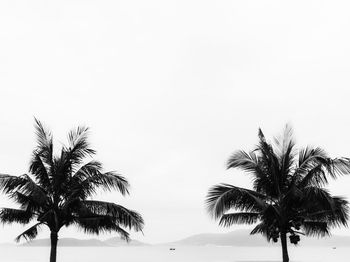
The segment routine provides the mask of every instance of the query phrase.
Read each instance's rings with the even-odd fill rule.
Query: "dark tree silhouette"
[[[267,142],[261,130],[259,130],[259,142],[255,150],[249,152],[237,151],[230,157],[227,163],[227,168],[236,168],[244,171],[252,176],[253,182],[253,189],[251,190],[227,184],[214,185],[209,191],[206,200],[208,210],[214,219],[220,219],[219,224],[226,227],[236,224],[251,224],[258,223],[250,234],[260,233],[266,236],[268,241],[272,240],[276,243],[280,238],[282,249],[283,261],[288,262],[287,239],[288,234],[291,243],[296,244],[300,241],[299,233],[308,236],[324,236],[330,234],[330,228],[334,226],[347,225],[348,213],[348,203],[344,198],[332,196],[324,187],[328,182],[329,177],[333,178],[350,172],[348,159],[343,158],[337,159],[331,159],[323,149],[307,147],[298,151],[293,140],[291,127],[287,126],[282,137],[275,139],[273,143]]]
[[[130,229],[141,231],[144,223],[142,217],[136,212],[114,203],[92,200],[91,197],[100,189],[109,191],[116,190],[123,195],[128,194],[129,184],[125,178],[114,172],[103,172],[101,163],[93,160],[86,162],[87,157],[93,156],[96,152],[90,148],[87,137],[89,128],[79,127],[68,134],[68,146],[63,146],[58,155],[54,155],[53,139],[51,134],[39,121],[35,119],[36,124],[37,144],[30,163],[29,173],[20,176],[0,175],[0,188],[12,199],[20,205],[20,209],[2,208],[0,212],[0,219],[5,223],[15,223],[27,224],[36,219],[36,223],[17,237],[18,242],[22,237],[29,241],[37,236],[39,227],[46,226],[50,229],[51,247],[50,262],[56,262],[58,233],[63,226],[75,225],[88,233],[98,234],[102,232],[117,232],[124,239],[129,240],[129,233],[125,230]]]

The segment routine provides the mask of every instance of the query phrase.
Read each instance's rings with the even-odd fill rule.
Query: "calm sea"
[[[212,246],[204,247],[176,247],[176,250],[172,251],[166,246],[152,246],[148,247],[67,247],[59,247],[58,254],[58,262],[253,262],[257,261],[262,262],[270,262],[281,261],[281,252],[279,248],[273,247],[269,248],[261,247],[257,248],[227,247],[216,247]],[[312,261],[327,262],[331,261],[344,262],[350,261],[350,248],[330,248],[290,247],[290,254],[291,262],[307,262]],[[43,247],[0,247],[1,261],[8,262],[47,262],[49,257],[49,248]]]

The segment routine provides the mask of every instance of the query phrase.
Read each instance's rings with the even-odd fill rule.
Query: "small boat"
[[[336,247],[331,248],[334,249],[336,249]]]
[[[174,251],[175,249],[176,248],[171,248],[168,250]]]

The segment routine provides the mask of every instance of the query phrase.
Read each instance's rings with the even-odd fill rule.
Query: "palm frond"
[[[257,154],[255,151],[251,152],[247,152],[240,150],[232,154],[227,163],[227,168],[237,168],[242,170],[252,175],[253,179],[253,185],[254,189],[258,192],[265,193],[271,190],[272,186],[273,187],[271,178],[268,176],[267,171],[268,171],[266,165]]]
[[[0,174],[0,189],[5,193],[10,193],[14,191],[19,187],[22,187],[27,181],[21,177],[4,174]]]
[[[319,164],[317,165],[308,171],[298,184],[299,184],[299,187],[314,186],[321,187],[327,184],[328,182],[328,180],[325,172],[323,168],[323,164]]]
[[[345,198],[338,196],[334,197],[332,197],[333,201],[334,208],[332,213],[331,214],[328,219],[328,223],[333,226],[347,226],[347,222],[349,218],[349,205],[348,201]]]
[[[282,187],[290,174],[293,167],[296,154],[294,149],[295,145],[295,142],[293,138],[293,131],[290,125],[286,125],[283,135],[280,139],[276,138],[275,139],[275,143],[276,145],[275,150],[276,154],[278,157],[279,161],[280,171],[282,178],[283,184],[281,185]]]
[[[76,179],[80,182],[92,176],[93,174],[98,173],[102,173],[102,164],[98,161],[92,160],[85,164],[80,167],[73,175],[75,178]]]
[[[276,197],[279,193],[280,195],[283,186],[285,186],[285,182],[286,178],[285,174],[281,174],[281,162],[278,155],[275,153],[272,145],[266,141],[265,136],[260,128],[258,134],[259,138],[259,142],[256,151],[259,151],[260,157],[262,164],[266,169],[265,171],[268,175],[270,180],[270,187],[265,188],[266,193],[272,197]]]
[[[30,163],[29,172],[31,172],[38,181],[41,186],[47,188],[51,187],[50,186],[50,177],[49,175],[50,171],[50,167],[42,161],[42,159],[40,155],[40,153],[35,150],[33,153],[33,155]]]
[[[260,222],[260,223],[256,225],[250,233],[252,235],[256,234],[260,234],[266,237],[267,241],[270,241],[272,237],[273,228],[267,224],[263,221]]]
[[[309,221],[325,222],[331,227],[338,226],[347,226],[347,222],[349,217],[349,207],[347,199],[346,201],[343,197],[335,196],[337,197],[332,197],[333,204],[332,205],[332,209],[330,208],[318,208],[318,206],[316,202],[316,209],[311,212],[302,215]]]
[[[302,189],[303,193],[304,209],[309,210],[309,212],[312,212],[320,210],[335,210],[335,207],[334,202],[328,190],[314,186],[308,186]]]
[[[244,171],[253,173],[258,172],[263,172],[260,167],[259,164],[258,159],[254,152],[249,152],[249,153],[242,150],[239,150],[232,154],[230,158],[228,159],[227,164],[227,168],[238,168]]]
[[[120,192],[123,195],[129,194],[129,188],[130,186],[126,178],[121,175],[116,173],[113,171],[110,172],[102,173],[99,178],[96,178],[96,182],[99,183],[99,186],[104,189],[109,191],[116,190]]]
[[[35,126],[37,138],[37,147],[34,152],[42,157],[43,161],[48,165],[50,166],[52,164],[53,156],[53,140],[52,133],[43,126],[43,125],[39,120],[35,118]]]
[[[0,175],[0,187],[3,191],[3,192],[7,194],[11,194],[15,192],[20,192],[25,194],[36,195],[36,196],[46,198],[46,192],[29,177],[29,176],[25,174],[21,176]]]
[[[295,144],[295,142],[293,138],[293,130],[291,126],[287,124],[285,127],[284,131],[282,136],[274,138],[275,146],[275,151],[279,159],[281,168],[281,172],[285,175],[289,174],[289,171],[294,162],[295,154],[294,148]]]
[[[329,227],[328,226],[327,222],[313,221],[304,221],[302,225],[303,230],[307,236],[322,236],[330,235]]]
[[[44,208],[50,204],[50,199],[46,196],[44,197],[40,195],[32,194],[26,195],[21,193],[17,191],[11,194],[10,197],[12,199],[16,202],[20,204],[21,208],[25,209],[29,209],[32,211],[40,210],[40,209]]]
[[[33,218],[34,217],[34,213],[29,210],[24,210],[8,208],[2,208],[0,211],[0,219],[3,223],[7,223],[10,224],[14,222],[16,223],[25,224],[29,223]]]
[[[299,152],[298,160],[298,169],[297,173],[302,173],[306,172],[311,168],[312,168],[320,163],[325,161],[325,160],[329,159],[328,155],[324,149],[317,147],[315,148],[307,147],[303,149],[302,148]]]
[[[291,126],[292,125],[287,124],[284,129],[283,134],[283,135],[279,137],[275,137],[274,140],[276,147],[276,152],[277,152],[279,156],[281,156],[285,155],[287,151],[290,151],[290,148],[293,148],[295,144],[295,142],[293,136],[293,130]]]
[[[69,159],[73,165],[81,163],[81,162],[85,157],[94,155],[96,152],[91,147],[90,149],[90,145],[88,141],[88,134],[89,128],[81,126],[74,129],[76,130],[71,130],[68,135],[68,139],[69,147],[64,149],[64,150],[67,154]]]
[[[258,234],[264,234],[266,233],[268,229],[265,223],[263,221],[261,222],[253,228],[253,229],[250,233],[251,235]]]
[[[223,184],[212,187],[209,191],[206,200],[207,208],[208,212],[216,219],[220,217],[227,211],[233,208],[243,211],[250,212],[257,211],[261,211],[265,206],[265,202],[266,196],[257,192],[250,190],[233,186],[226,184]]]
[[[84,230],[85,233],[95,234],[99,234],[105,232],[116,232],[124,239],[128,241],[129,239],[129,233],[119,226],[118,222],[114,219],[112,217],[104,216],[94,216],[90,217],[79,217],[75,218],[75,224],[79,227]]]
[[[231,213],[225,214],[221,217],[219,224],[225,227],[228,227],[234,224],[252,224],[257,222],[259,218],[260,214],[261,213],[255,212],[239,212],[235,213]]]
[[[24,238],[28,241],[35,239],[38,234],[38,232],[42,223],[37,223],[19,235],[15,238],[15,241],[18,242],[22,239],[20,238]]]
[[[74,175],[73,178],[74,183],[72,186],[74,196],[84,198],[84,199],[93,194],[96,193],[97,188],[103,189],[109,191],[115,190],[119,191],[122,195],[129,194],[129,184],[127,180],[122,176],[114,172],[110,172],[102,173],[102,165],[96,161],[92,161],[81,167]]]
[[[339,158],[331,160],[331,163],[330,163],[333,170],[332,171],[333,177],[335,177],[339,175],[350,174],[350,159],[348,158]]]
[[[116,222],[121,225],[130,229],[134,229],[136,231],[142,231],[144,224],[143,217],[142,219],[141,215],[134,211],[113,203],[101,201],[86,200],[82,202],[83,206],[89,210],[95,215],[104,216],[108,216],[116,219]]]

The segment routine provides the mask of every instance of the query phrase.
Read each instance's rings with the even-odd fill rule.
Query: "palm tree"
[[[280,237],[282,249],[283,261],[289,262],[287,247],[287,235],[289,234],[290,242],[296,244],[300,241],[300,234],[308,236],[324,236],[330,234],[330,228],[334,226],[347,225],[348,213],[348,203],[344,198],[337,196],[332,196],[324,187],[328,182],[329,177],[334,178],[339,175],[349,173],[349,160],[344,158],[336,159],[331,159],[323,149],[307,147],[298,151],[293,140],[291,127],[287,126],[282,137],[275,139],[273,144],[268,142],[259,128],[259,143],[253,151],[247,152],[241,150],[234,153],[227,162],[227,168],[236,168],[244,171],[252,176],[253,189],[248,189],[226,184],[215,185],[209,190],[206,200],[208,211],[214,219],[220,219],[218,224],[227,227],[236,224],[257,224],[250,234],[262,233],[269,240],[277,242]]]
[[[123,195],[128,194],[129,184],[125,178],[114,172],[103,172],[101,163],[94,160],[87,162],[86,158],[94,155],[95,151],[91,149],[87,139],[88,128],[80,127],[68,133],[69,146],[62,146],[59,154],[55,156],[54,151],[52,134],[44,128],[40,122],[35,119],[36,124],[37,144],[30,163],[29,173],[20,176],[0,175],[0,188],[12,199],[20,205],[20,209],[2,208],[0,212],[0,219],[5,223],[15,223],[27,224],[36,219],[36,223],[17,237],[16,242],[21,239],[32,240],[37,236],[40,227],[47,226],[50,231],[51,247],[50,262],[56,262],[58,233],[63,226],[67,227],[73,225],[82,228],[84,232],[96,234],[104,232],[117,232],[122,238],[129,240],[127,229],[133,229],[141,232],[144,223],[141,215],[120,205],[114,203],[92,200],[91,197],[100,189],[109,191],[116,190]]]

